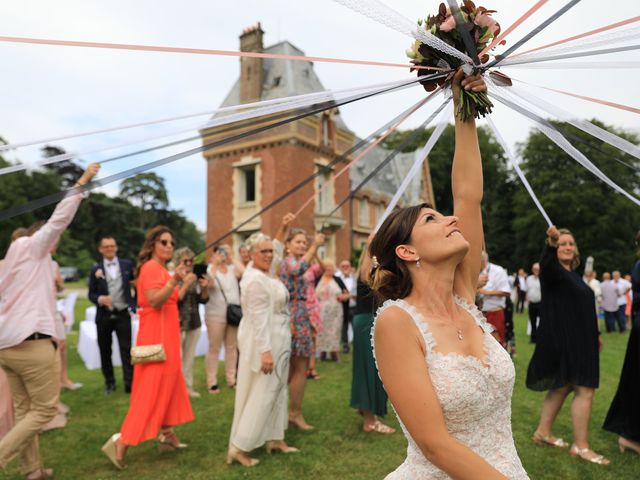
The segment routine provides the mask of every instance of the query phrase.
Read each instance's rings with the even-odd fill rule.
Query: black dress
[[[599,359],[597,318],[594,306],[595,300],[593,291],[582,279],[578,273],[565,269],[558,261],[556,247],[546,246],[540,261],[540,280],[542,297],[540,323],[536,336],[536,346],[527,371],[526,385],[529,389],[540,391],[560,388],[568,384],[596,389],[599,385]]]
[[[640,261],[634,266],[632,278],[633,291],[632,326],[618,389],[606,417],[603,428],[608,431],[612,432],[632,441],[640,442],[640,315]]]

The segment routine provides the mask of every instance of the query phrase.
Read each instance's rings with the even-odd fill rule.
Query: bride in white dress
[[[475,121],[463,122],[455,118],[456,143],[452,171],[452,190],[454,202],[454,216],[444,216],[425,204],[398,210],[389,216],[371,242],[370,250],[373,266],[371,275],[372,287],[385,302],[379,310],[372,334],[375,356],[381,378],[408,440],[407,458],[403,464],[387,476],[387,480],[446,479],[528,479],[516,451],[511,430],[511,398],[516,371],[507,353],[490,334],[492,328],[473,304],[480,270],[483,241],[481,202],[483,189],[482,168]],[[453,96],[457,105],[461,88],[473,91],[486,91],[486,85],[478,75],[464,79],[463,71],[458,71],[453,80]]]

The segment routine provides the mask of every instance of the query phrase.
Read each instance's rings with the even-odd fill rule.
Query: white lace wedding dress
[[[516,451],[511,428],[511,398],[515,376],[515,370],[509,355],[491,335],[493,327],[488,324],[480,311],[460,297],[456,297],[456,303],[465,309],[482,329],[484,333],[485,362],[474,356],[466,356],[454,353],[443,354],[436,350],[436,343],[420,313],[411,305],[403,300],[387,300],[378,311],[376,317],[388,308],[395,306],[403,309],[409,314],[422,334],[427,348],[426,360],[431,381],[441,404],[448,432],[457,440],[485,459],[488,463],[510,479],[529,479],[523,467]],[[387,476],[385,480],[416,480],[449,479],[448,475],[427,460],[410,435],[400,418],[400,424],[408,441],[407,458],[396,470]],[[372,344],[375,350],[372,327]]]

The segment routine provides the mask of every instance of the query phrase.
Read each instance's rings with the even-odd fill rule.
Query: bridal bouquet
[[[461,27],[468,31],[474,44],[477,53],[480,54],[485,48],[500,32],[500,26],[491,15],[496,10],[488,10],[483,6],[478,7],[470,0],[463,0],[459,10],[466,23]],[[426,19],[418,21],[418,28],[430,33],[461,52],[467,53],[462,36],[457,28],[455,19],[447,6],[441,2],[437,15],[428,15]],[[440,67],[456,69],[465,62],[459,59],[416,40],[412,46],[406,52],[412,63],[418,66]],[[485,92],[478,93],[462,90],[459,104],[455,114],[464,121],[472,117],[480,118],[490,113],[493,105]],[[436,87],[450,81],[449,77],[444,79],[426,81],[422,84],[427,91],[433,91]],[[479,59],[481,63],[486,63],[490,57],[485,52]],[[429,71],[422,69],[418,69],[418,76],[428,75]]]

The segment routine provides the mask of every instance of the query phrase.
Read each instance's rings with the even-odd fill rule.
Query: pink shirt
[[[56,331],[55,324],[56,302],[53,288],[54,271],[50,251],[72,220],[83,198],[83,194],[74,194],[61,201],[46,224],[32,236],[19,238],[11,244],[0,269],[0,349],[12,347],[21,343],[32,334],[37,332],[55,337]]]

